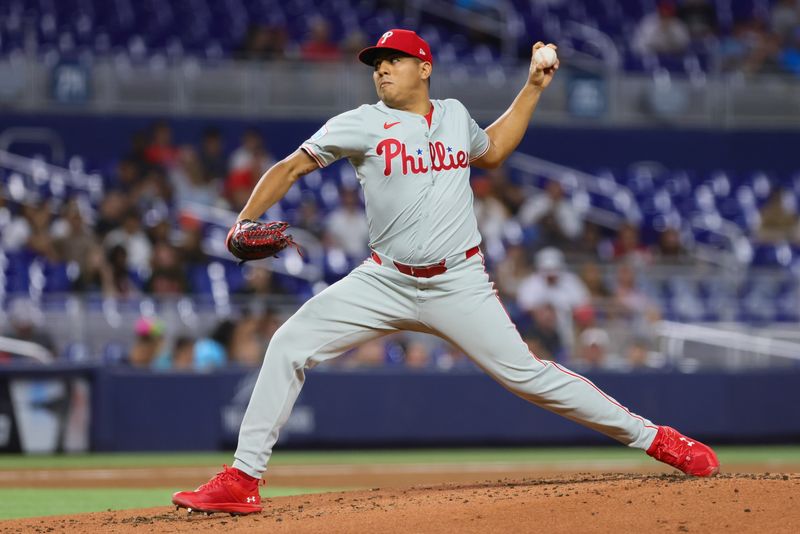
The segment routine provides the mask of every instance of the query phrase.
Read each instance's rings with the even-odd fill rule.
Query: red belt
[[[415,266],[403,264],[395,261],[393,263],[399,272],[411,276],[422,278],[429,278],[446,272],[447,268],[445,264],[446,260],[444,259],[437,263],[425,266]],[[479,253],[479,247],[475,246],[465,252],[465,260]],[[380,257],[373,251],[371,255],[372,259],[378,264],[382,264]]]

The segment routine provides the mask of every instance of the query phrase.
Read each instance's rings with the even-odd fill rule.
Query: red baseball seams
[[[414,174],[422,174],[430,171],[425,164],[421,148],[418,150],[416,156],[408,154],[405,144],[394,138],[388,138],[377,144],[376,155],[383,155],[385,164],[384,171],[385,176],[391,175],[393,171],[393,163],[395,158],[400,156],[403,175]],[[467,151],[459,150],[453,154],[452,147],[447,147],[439,140],[428,145],[431,164],[430,170],[436,171],[445,171],[458,168],[466,168],[470,165]]]
[[[644,419],[641,417],[632,413],[628,409],[617,402],[607,395],[589,380],[582,376],[571,372],[563,368],[555,362],[551,361],[544,361],[539,358],[528,349],[528,353],[536,360],[544,365],[550,364],[560,371],[566,374],[579,379],[590,385],[607,400],[623,410],[632,417],[641,421],[644,423]],[[497,293],[494,289],[494,284],[492,281],[493,291],[504,312],[512,324],[514,324]],[[485,268],[485,263],[483,255],[479,253],[484,271],[487,275]],[[657,429],[658,427],[650,425],[644,424],[645,428]],[[520,336],[520,342],[525,343],[521,335]]]

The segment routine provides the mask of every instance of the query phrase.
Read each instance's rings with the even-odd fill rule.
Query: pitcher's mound
[[[189,514],[166,507],[0,522],[0,532],[104,532],[123,533],[168,532],[202,533],[210,531],[320,533],[365,532],[396,533],[421,532],[432,533],[540,532],[559,533],[592,532],[686,532],[789,533],[800,532],[800,474],[727,474],[709,479],[695,479],[677,475],[581,474],[547,479],[505,479],[470,485],[419,486],[406,489],[378,489],[267,499],[264,513],[238,517],[223,515]]]

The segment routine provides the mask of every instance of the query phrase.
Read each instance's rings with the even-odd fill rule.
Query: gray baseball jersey
[[[341,158],[347,158],[354,168],[364,191],[371,249],[403,263],[417,265],[430,264],[478,245],[481,239],[473,211],[471,190],[469,182],[469,163],[483,155],[490,146],[488,136],[470,116],[463,104],[453,99],[432,101],[433,111],[429,128],[426,118],[418,114],[389,108],[382,102],[372,105],[365,105],[334,117],[301,146],[323,168]]]
[[[634,414],[583,377],[553,362],[541,360],[531,353],[498,298],[476,246],[480,242],[469,184],[469,164],[489,149],[488,135],[472,120],[463,105],[454,100],[435,100],[429,129],[426,117],[389,108],[382,103],[363,106],[335,117],[301,146],[322,168],[341,158],[349,158],[364,189],[371,245],[375,253],[345,277],[310,299],[278,330],[271,340],[241,427],[233,466],[257,478],[265,471],[281,427],[285,424],[304,382],[306,368],[335,357],[361,343],[398,331],[411,330],[433,334],[462,349],[475,363],[506,388],[530,402],[599,431],[630,446],[645,449],[654,441],[658,427]]]

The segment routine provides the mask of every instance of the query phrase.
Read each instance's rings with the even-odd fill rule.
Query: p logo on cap
[[[358,59],[367,65],[372,66],[376,58],[387,50],[400,52],[427,62],[433,63],[433,56],[428,43],[413,31],[402,29],[391,29],[383,34],[378,40],[375,46],[369,47],[362,50],[358,55]]]

